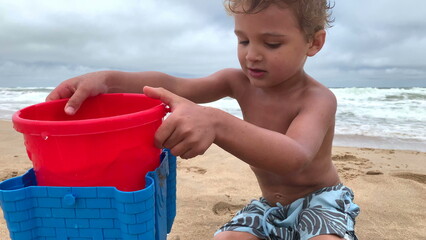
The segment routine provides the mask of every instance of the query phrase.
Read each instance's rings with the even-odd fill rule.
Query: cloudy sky
[[[233,31],[233,19],[224,12],[221,0],[49,0],[0,0],[0,87],[37,87],[54,86],[68,78],[88,72],[107,69],[130,71],[156,70],[179,76],[193,77],[207,75],[226,67],[239,67],[236,55],[236,41]],[[328,30],[327,42],[320,54],[308,60],[306,71],[328,86],[362,86],[389,87],[426,86],[426,18],[423,13],[426,8],[426,1],[422,0],[336,0],[333,12],[335,19],[334,26]]]

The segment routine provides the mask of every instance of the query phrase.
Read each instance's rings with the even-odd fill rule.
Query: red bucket
[[[71,116],[64,113],[64,109],[67,99],[45,102],[27,107],[15,113],[12,118],[15,129],[23,134],[28,155],[33,163],[37,181],[39,186],[113,186],[122,191],[133,191],[143,189],[145,185],[145,175],[159,166],[161,150],[154,146],[154,136],[167,111],[165,106],[161,101],[150,98],[142,94],[105,94],[89,98],[85,101],[75,115]]]

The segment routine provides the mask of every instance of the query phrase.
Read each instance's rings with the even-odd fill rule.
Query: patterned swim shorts
[[[309,239],[316,236],[333,234],[346,239],[357,240],[354,230],[355,220],[360,211],[359,207],[353,201],[354,196],[351,189],[339,183],[338,185],[321,189],[295,201],[289,205],[283,206],[278,203],[276,207],[271,206],[263,197],[258,200],[254,200],[244,208],[238,212],[232,220],[220,228],[215,234],[226,231],[237,231],[250,233],[261,239],[280,240],[284,240]]]

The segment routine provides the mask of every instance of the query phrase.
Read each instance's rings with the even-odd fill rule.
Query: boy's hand
[[[152,98],[159,99],[169,106],[171,109],[172,114],[165,119],[163,123],[157,131],[155,138],[156,146],[160,148],[164,147],[170,149],[172,154],[185,159],[192,158],[198,155],[202,155],[210,146],[213,142],[215,138],[214,120],[215,118],[213,108],[200,106],[186,99],[172,93],[162,88],[158,88],[144,87],[143,92],[148,96]]]
[[[59,85],[46,97],[46,101],[48,101],[66,98],[70,98],[67,103],[64,110],[67,114],[72,115],[79,109],[84,100],[91,96],[95,96],[102,93],[107,93],[108,89],[104,83],[106,77],[104,73],[100,72],[94,72],[66,80]]]

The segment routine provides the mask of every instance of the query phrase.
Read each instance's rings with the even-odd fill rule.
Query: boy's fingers
[[[46,101],[50,101],[55,100],[60,98],[57,92],[56,91],[52,91],[54,92],[49,93],[45,100]]]
[[[48,101],[56,100],[66,98],[68,98],[72,96],[74,92],[74,89],[69,86],[64,87],[58,86],[58,87],[49,93],[45,100]]]
[[[161,100],[164,103],[169,106],[170,106],[171,110],[173,111],[174,108],[179,101],[182,98],[175,94],[163,88],[154,88],[146,86],[143,90],[144,94],[148,96],[149,97]]]
[[[65,113],[69,115],[74,115],[76,112],[80,107],[83,101],[89,97],[89,92],[84,90],[81,88],[80,88],[71,96],[66,105],[64,109]]]
[[[172,117],[165,119],[157,131],[155,135],[155,143],[156,147],[160,148],[167,147],[165,148],[170,148],[175,145],[176,140],[172,140],[176,138],[174,135],[176,128],[173,121],[170,120]]]

